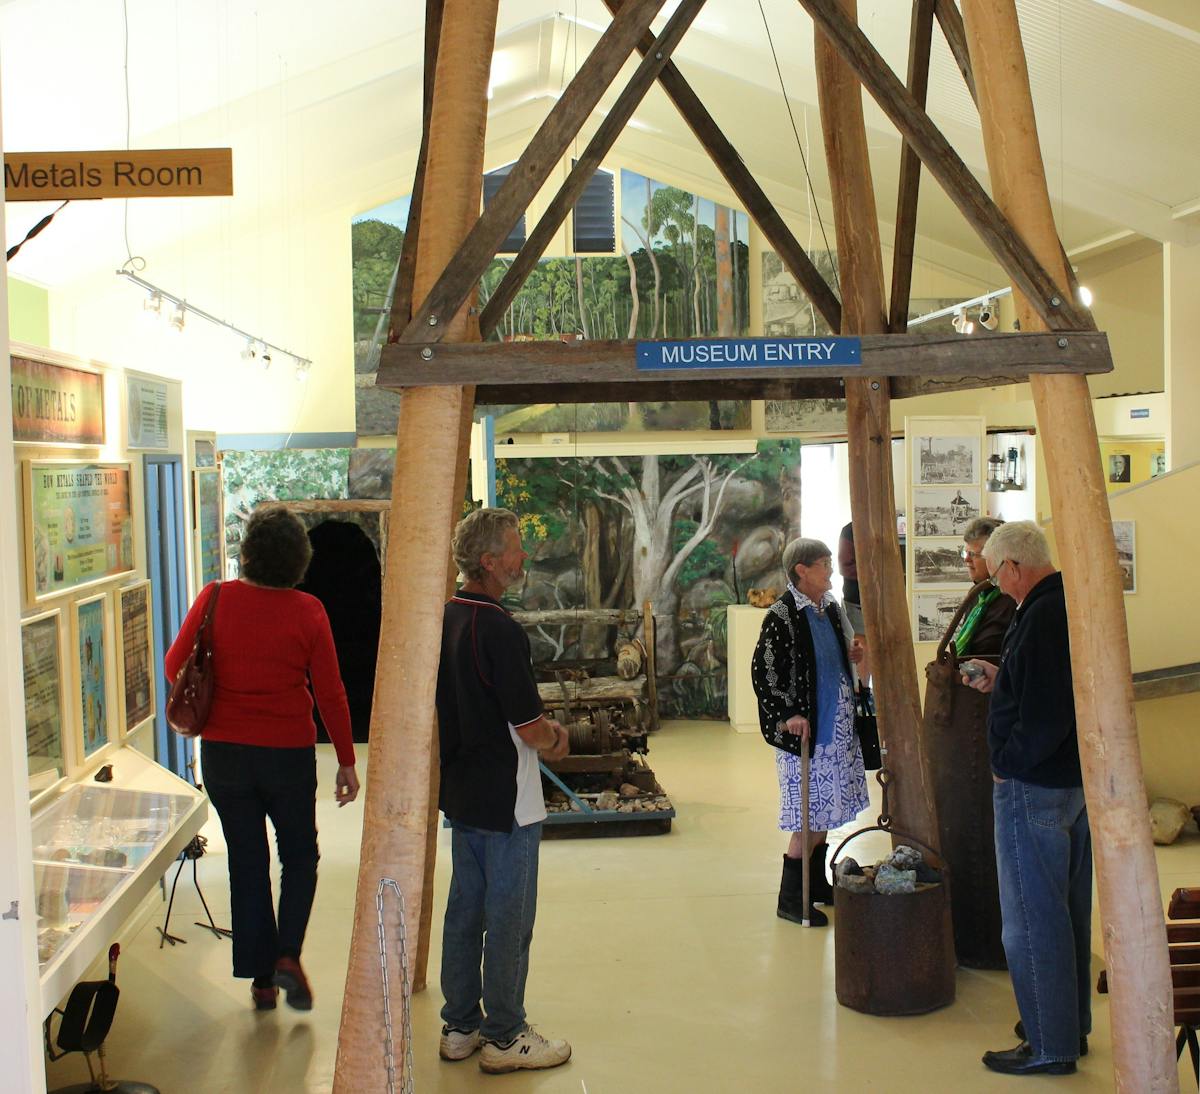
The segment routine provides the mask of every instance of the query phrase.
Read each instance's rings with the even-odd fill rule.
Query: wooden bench
[[[1196,1034],[1200,1023],[1200,888],[1180,888],[1175,890],[1169,903],[1166,924],[1174,1003],[1174,1023],[1178,1030],[1176,1045],[1178,1057],[1187,1045],[1198,1083],[1200,1083],[1200,1043]],[[1107,970],[1100,972],[1097,989],[1101,993],[1108,993]]]

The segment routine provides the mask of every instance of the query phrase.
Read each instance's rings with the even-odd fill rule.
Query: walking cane
[[[802,757],[802,833],[803,845],[802,868],[802,899],[803,903],[802,926],[810,928],[810,877],[811,859],[809,845],[809,792],[810,758],[809,741],[807,735],[803,738]]]

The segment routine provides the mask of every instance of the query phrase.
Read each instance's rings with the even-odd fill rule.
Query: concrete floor
[[[834,996],[834,930],[805,930],[773,915],[785,837],[776,830],[777,793],[772,755],[757,735],[738,735],[722,723],[670,723],[653,739],[651,760],[680,814],[669,836],[545,842],[542,849],[539,915],[527,995],[530,1020],[574,1044],[574,1059],[556,1071],[491,1078],[480,1073],[474,1060],[451,1065],[438,1060],[440,919],[448,883],[448,836],[441,832],[436,881],[431,988],[413,1000],[416,1090],[616,1094],[731,1091],[792,1092],[823,1082],[847,1092],[1010,1091],[1021,1082],[986,1071],[978,1061],[984,1050],[1011,1047],[1015,1007],[1006,974],[960,970],[955,1005],[919,1018],[873,1018],[839,1007]],[[191,924],[202,912],[191,881],[181,881],[172,924],[188,944],[160,949],[153,922],[122,942],[120,1007],[107,1050],[113,1075],[153,1083],[165,1094],[327,1091],[331,1087],[347,950],[351,927],[362,808],[335,809],[332,799],[333,754],[325,745],[320,750],[321,877],[304,957],[317,1002],[309,1016],[285,1008],[258,1015],[249,1006],[247,982],[231,979],[229,946]],[[1074,1077],[1029,1079],[1024,1085],[1078,1091],[1113,1090],[1107,998],[1097,995],[1091,1053]],[[1162,892],[1200,879],[1200,837],[1194,832],[1158,852]],[[200,861],[201,884],[219,923],[228,924],[226,863],[219,853]],[[48,1066],[50,1089],[87,1078],[83,1060],[78,1055]],[[856,857],[866,862],[883,853],[884,842],[874,834],[856,841]],[[1195,1088],[1187,1065],[1180,1070],[1183,1090]],[[875,807],[860,822],[874,823]]]

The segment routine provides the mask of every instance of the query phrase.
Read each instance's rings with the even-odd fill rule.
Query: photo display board
[[[964,529],[983,512],[985,420],[981,417],[929,417],[906,418],[907,575],[914,637],[917,642],[940,642],[962,601],[973,585],[962,554]]]
[[[31,796],[55,782],[64,772],[63,727],[63,680],[60,638],[60,613],[56,610],[22,622],[21,637],[28,769]]]
[[[119,633],[117,646],[122,705],[122,730],[126,735],[155,716],[155,692],[152,635],[151,588],[149,580],[117,590],[117,620]]]
[[[109,743],[109,680],[107,668],[108,648],[108,595],[103,593],[74,603],[72,635],[77,664],[78,710],[82,741],[81,758],[85,760]]]
[[[134,569],[131,480],[129,463],[52,462],[29,459],[24,462],[26,591],[29,603],[39,602],[68,590],[102,581]]]
[[[11,385],[13,413],[13,439],[16,443],[102,446],[106,442],[104,411],[104,382],[102,374],[95,372],[14,356],[11,360]]]

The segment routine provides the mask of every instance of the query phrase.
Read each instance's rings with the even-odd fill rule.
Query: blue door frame
[[[187,766],[192,758],[192,743],[170,731],[165,716],[166,689],[163,668],[165,653],[180,628],[188,607],[185,558],[184,471],[180,455],[155,455],[144,456],[147,569],[151,583],[155,617],[153,625],[154,663],[158,678],[155,730],[155,758],[161,765],[187,779]]]

